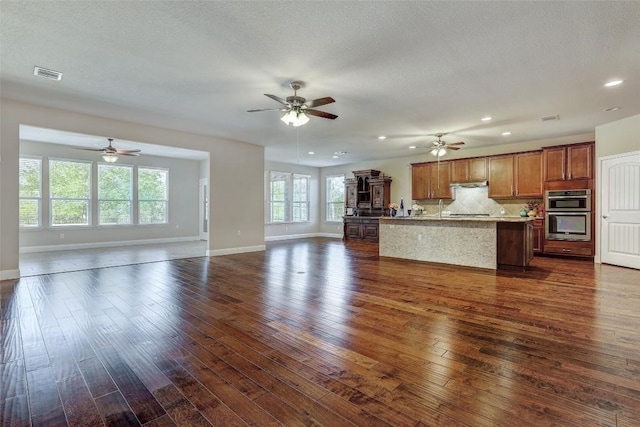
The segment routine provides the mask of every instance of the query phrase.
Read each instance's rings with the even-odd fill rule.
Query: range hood
[[[474,181],[456,182],[452,182],[451,181],[450,186],[456,188],[471,188],[484,187],[488,186],[488,182],[487,180],[483,180],[481,181]]]

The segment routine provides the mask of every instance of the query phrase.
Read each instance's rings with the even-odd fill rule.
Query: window
[[[130,166],[98,164],[98,224],[103,225],[132,224],[132,172],[133,168]]]
[[[293,198],[292,202],[293,212],[293,218],[292,222],[304,222],[309,221],[309,176],[293,174]]]
[[[138,168],[138,190],[139,224],[166,224],[168,221],[168,179],[169,171],[165,169],[149,168]]]
[[[41,200],[42,160],[39,158],[21,157],[19,160],[19,226],[26,228],[35,228],[41,226],[41,208],[42,204]]]
[[[90,225],[91,178],[91,162],[56,160],[49,160],[51,226],[65,226]]]
[[[268,184],[268,191],[267,223],[278,223],[305,222],[309,221],[310,204],[309,199],[310,176],[283,172],[269,171],[267,180]]]
[[[326,222],[341,222],[345,211],[345,196],[344,175],[326,176]]]

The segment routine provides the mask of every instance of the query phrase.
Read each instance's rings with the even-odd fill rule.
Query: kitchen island
[[[383,217],[379,219],[379,255],[383,256],[491,269],[504,268],[526,268],[533,256],[533,220],[528,217],[456,217],[419,216],[415,217]]]

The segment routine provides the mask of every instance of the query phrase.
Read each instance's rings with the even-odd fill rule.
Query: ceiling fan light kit
[[[111,163],[115,163],[118,159],[118,158],[115,154],[111,153],[105,153],[102,157],[105,162]]]
[[[295,127],[301,126],[305,124],[309,121],[309,117],[301,111],[292,109],[284,114],[281,119],[287,125],[291,124]]]

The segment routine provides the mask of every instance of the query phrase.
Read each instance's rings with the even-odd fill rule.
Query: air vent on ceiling
[[[34,68],[34,75],[42,77],[53,80],[60,81],[62,78],[63,73],[61,72],[56,71],[36,66]]]
[[[543,122],[559,120],[559,115],[552,115],[548,116],[542,117],[540,118],[541,122]]]

